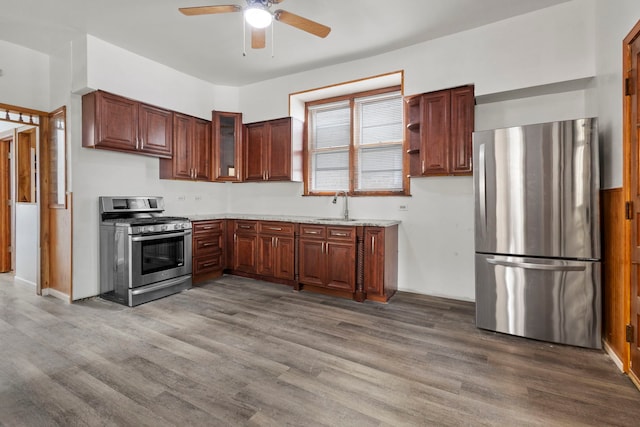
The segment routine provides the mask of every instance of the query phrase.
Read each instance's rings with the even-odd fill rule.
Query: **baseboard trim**
[[[619,357],[614,351],[612,347],[607,342],[603,340],[602,342],[604,351],[607,353],[614,363],[622,373],[625,373],[624,366],[623,362],[621,361]]]
[[[18,282],[22,284],[29,285],[35,287],[37,287],[37,284],[31,281],[24,279],[21,278],[17,276],[14,276],[14,282]]]
[[[56,298],[62,300],[67,303],[70,303],[70,299],[69,295],[63,293],[57,290],[50,288],[46,288],[42,289],[42,295],[45,296],[51,296]]]

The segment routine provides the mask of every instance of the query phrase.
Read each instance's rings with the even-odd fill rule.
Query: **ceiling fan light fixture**
[[[247,23],[251,26],[259,29],[268,27],[271,23],[273,19],[272,14],[261,5],[254,5],[247,8],[244,12],[244,17]]]

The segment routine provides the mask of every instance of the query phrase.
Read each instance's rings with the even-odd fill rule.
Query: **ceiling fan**
[[[324,38],[330,33],[331,28],[287,11],[279,9],[272,12],[269,8],[274,4],[278,4],[285,0],[246,0],[247,5],[243,7],[239,5],[220,5],[178,8],[180,12],[188,16],[214,14],[237,12],[243,12],[245,20],[251,27],[251,47],[255,49],[265,48],[265,38],[266,28],[271,24],[273,20],[282,22],[319,37]]]

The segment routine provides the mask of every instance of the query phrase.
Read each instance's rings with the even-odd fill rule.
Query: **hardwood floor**
[[[310,293],[296,293],[285,286],[228,276],[181,293],[130,309],[97,298],[68,305],[51,297],[37,297],[33,288],[12,281],[10,276],[0,274],[0,426],[101,425],[163,426],[180,425],[260,426],[543,425],[637,425],[640,421],[640,393],[603,352],[540,342],[479,330],[474,327],[474,304],[399,292],[389,304],[361,303]]]

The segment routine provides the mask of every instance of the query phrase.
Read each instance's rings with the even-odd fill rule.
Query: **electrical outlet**
[[[399,211],[408,211],[409,209],[408,205],[406,204],[402,204],[400,205],[399,206]]]

